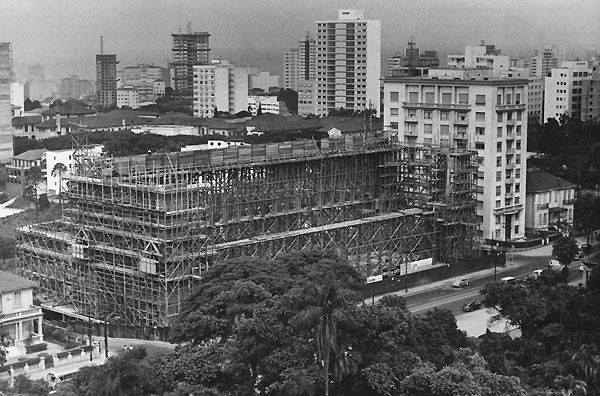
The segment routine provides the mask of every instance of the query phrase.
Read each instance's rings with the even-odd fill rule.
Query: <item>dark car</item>
[[[480,302],[476,301],[470,301],[463,306],[463,311],[468,312],[472,312],[477,310],[481,308],[482,306],[482,304]]]

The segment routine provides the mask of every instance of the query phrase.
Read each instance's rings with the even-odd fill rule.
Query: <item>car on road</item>
[[[501,278],[501,282],[504,283],[508,284],[512,284],[516,283],[516,278],[514,277],[508,276],[510,277],[505,277]]]
[[[482,308],[482,304],[480,302],[476,301],[470,301],[463,305],[462,310],[465,312],[472,312]]]
[[[462,280],[458,280],[452,283],[451,286],[455,288],[460,288],[465,287],[469,285],[469,282],[465,279],[460,279]]]

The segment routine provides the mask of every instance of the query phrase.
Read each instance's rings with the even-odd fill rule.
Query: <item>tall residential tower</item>
[[[116,67],[117,63],[116,54],[104,54],[103,41],[103,36],[100,39],[100,54],[96,56],[96,67],[97,89],[97,106],[108,107],[116,105],[116,96],[117,76]]]
[[[210,52],[209,41],[210,33],[206,32],[191,32],[191,27],[188,23],[188,32],[184,34],[180,33],[176,34],[172,34],[173,44],[172,49],[173,57],[170,64],[171,76],[171,86],[178,95],[191,97],[193,93],[194,75],[193,66],[210,64]]]
[[[298,92],[298,112],[300,115],[315,114],[316,88],[316,41],[307,34],[306,38],[299,41],[297,47],[289,49],[285,54],[284,73],[284,88],[294,90]]]
[[[317,21],[316,57],[317,61],[316,72],[317,83],[316,92],[317,97],[316,110],[316,115],[327,115],[329,111],[338,108],[357,110],[372,109],[379,113],[380,99],[381,55],[381,22],[377,20],[365,20],[363,10],[339,10],[339,16],[337,20]]]
[[[12,71],[11,43],[0,42],[0,163],[10,162],[10,160],[13,155],[13,132],[11,106],[11,93]]]

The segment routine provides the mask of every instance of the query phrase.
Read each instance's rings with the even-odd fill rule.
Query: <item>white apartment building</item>
[[[465,46],[465,50],[464,54],[447,55],[447,64],[449,68],[488,68],[492,70],[495,77],[500,77],[503,72],[507,72],[510,67],[510,61],[508,56],[501,55],[501,51],[495,48],[495,45],[487,45],[482,40],[480,45]]]
[[[45,163],[46,187],[48,196],[58,195],[60,191],[64,193],[68,191],[68,184],[69,176],[75,164],[75,160],[73,155],[74,151],[73,149],[67,149],[65,150],[46,150],[45,157]],[[98,156],[102,155],[104,145],[91,145],[86,147],[86,151],[92,156]]]
[[[194,66],[194,86],[193,90],[194,104],[194,116],[198,117],[209,118],[214,117],[215,110],[232,114],[248,110],[248,73],[246,68],[235,67],[226,61],[213,61],[212,65],[206,65]]]
[[[544,120],[551,118],[559,119],[562,114],[581,119],[582,117],[582,104],[588,100],[589,94],[590,82],[592,78],[592,70],[586,61],[563,61],[560,68],[551,69],[550,76],[545,77],[544,116]]]
[[[248,109],[250,113],[254,116],[256,116],[258,111],[259,105],[263,115],[265,113],[278,114],[282,113],[281,103],[277,100],[277,96],[248,96]]]
[[[144,65],[140,64],[136,66],[125,67],[121,70],[120,77],[121,75],[120,87],[131,86],[137,89],[139,93],[139,102],[154,102],[159,97],[164,95],[164,89],[161,95],[154,88],[154,82],[161,81],[164,87],[163,76],[163,68],[152,65]]]
[[[390,78],[384,79],[384,125],[393,132],[397,131],[399,139],[409,144],[441,145],[476,150],[478,154],[479,169],[477,189],[477,213],[481,222],[481,236],[485,239],[512,240],[524,237],[525,229],[526,142],[527,136],[527,80],[509,79],[462,79],[453,77],[447,78]]]
[[[306,38],[298,42],[297,47],[290,49],[285,53],[284,70],[284,88],[297,91],[298,95],[298,115],[316,114],[316,41],[307,34]]]
[[[24,111],[25,91],[25,84],[23,83],[13,82],[11,85],[11,97],[12,113],[13,117],[18,117],[23,116]]]
[[[117,107],[122,108],[120,107],[127,106],[133,109],[137,109],[140,105],[140,93],[136,87],[130,86],[124,86],[117,89]]]
[[[598,67],[594,67],[591,78],[589,82],[589,95],[585,98],[582,99],[582,120],[600,120],[600,71]]]
[[[565,60],[564,50],[556,46],[545,48],[536,51],[536,56],[530,59],[530,66],[531,76],[546,77],[550,75],[551,69],[558,68],[561,62]]]
[[[343,108],[354,110],[374,109],[379,114],[380,102],[381,49],[381,22],[377,20],[365,20],[363,10],[339,10],[338,20],[317,21],[316,56],[316,114],[322,116],[327,115],[329,111],[338,108]]]

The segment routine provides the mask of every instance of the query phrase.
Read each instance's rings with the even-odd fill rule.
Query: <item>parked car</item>
[[[537,269],[533,271],[534,275],[535,279],[536,278],[540,277],[542,272],[543,272],[543,269]]]
[[[468,286],[469,282],[465,279],[461,279],[461,280],[456,281],[451,284],[453,288],[460,288]]]
[[[470,301],[465,304],[462,309],[465,312],[471,312],[479,309],[483,306],[482,305],[480,302],[476,301]]]
[[[514,277],[508,276],[510,277],[505,277],[501,278],[501,281],[502,283],[513,284],[516,282],[516,278]]]

